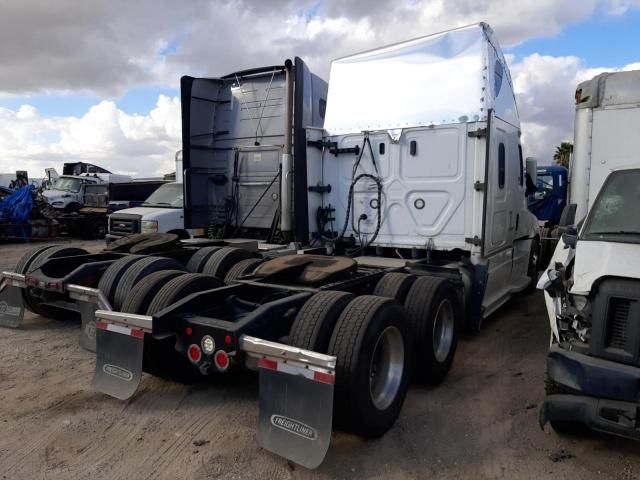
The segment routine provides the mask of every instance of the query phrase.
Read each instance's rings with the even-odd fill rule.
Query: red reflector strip
[[[258,367],[263,368],[265,368],[273,370],[278,370],[278,362],[265,358],[261,358],[258,363]]]
[[[263,358],[258,361],[258,367],[281,372],[293,375],[301,375],[310,380],[331,385],[335,384],[335,374],[317,371],[309,368],[300,367],[289,363],[281,362],[266,358]]]
[[[96,328],[98,329],[105,330],[116,333],[132,336],[136,338],[144,338],[144,331],[137,329],[133,329],[105,322],[96,321]]]
[[[137,338],[143,338],[144,336],[144,331],[140,330],[131,329],[131,331],[130,335]]]
[[[335,382],[335,375],[327,373],[321,372],[316,372],[318,371],[314,372],[314,379],[315,381],[327,384],[333,385]]]

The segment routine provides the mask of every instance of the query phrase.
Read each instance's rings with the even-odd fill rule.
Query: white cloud
[[[182,74],[218,75],[243,68],[283,61],[287,57],[298,55],[306,59],[320,75],[328,73],[329,60],[345,54],[480,21],[490,22],[504,46],[512,46],[534,38],[555,35],[568,25],[585,20],[598,11],[611,15],[619,15],[640,5],[639,0],[533,0],[516,2],[507,0],[399,0],[392,2],[377,0],[260,0],[192,0],[178,4],[169,0],[153,0],[94,2],[31,0],[0,0],[1,11],[0,24],[0,55],[0,94],[27,94],[49,92],[91,92],[106,98],[115,98],[134,86],[144,85],[175,86]],[[176,45],[175,49],[166,50],[167,45]]]
[[[132,115],[122,112],[112,101],[103,101],[91,107],[83,117],[69,117],[45,118],[33,106],[23,105],[16,111],[0,108],[0,172],[10,172],[27,169],[32,178],[42,178],[45,168],[53,166],[60,169],[62,163],[69,161],[85,161],[97,164],[117,173],[148,176],[161,175],[175,170],[173,160],[175,151],[181,147],[180,105],[177,97],[171,98],[161,95],[154,109],[146,115]]]
[[[574,56],[556,57],[533,54],[510,66],[517,98],[522,125],[524,152],[526,156],[536,156],[543,164],[551,163],[555,147],[563,141],[573,141],[574,101],[575,88],[579,83],[606,71],[631,70],[640,68],[640,63],[630,64],[622,67],[606,66],[595,68],[588,68],[580,58]]]
[[[513,2],[508,0],[400,0],[393,2],[378,0],[190,0],[179,5],[169,0],[92,2],[31,0],[1,0],[0,44],[10,48],[0,48],[0,96],[89,92],[105,99],[81,117],[54,118],[41,115],[33,106],[24,105],[15,111],[0,108],[0,172],[24,168],[39,176],[44,167],[59,166],[65,161],[87,160],[117,171],[154,174],[171,170],[173,151],[180,146],[180,112],[177,98],[160,97],[155,108],[146,115],[130,115],[120,111],[112,101],[134,86],[152,85],[177,87],[181,75],[221,75],[240,69],[283,62],[296,55],[304,58],[314,71],[327,79],[330,59],[393,42],[480,21],[490,22],[504,48],[535,38],[556,35],[565,27],[599,14],[619,15],[640,6],[640,0],[542,0]],[[586,67],[580,58],[532,55],[511,65],[523,122],[523,139],[527,153],[547,160],[557,143],[571,138],[573,114],[573,90],[578,82],[600,71]]]

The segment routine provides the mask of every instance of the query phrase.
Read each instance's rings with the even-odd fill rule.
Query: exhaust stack
[[[288,58],[285,62],[285,70],[286,98],[284,120],[284,145],[281,164],[281,177],[280,181],[281,189],[280,195],[281,201],[281,213],[280,228],[282,232],[290,232],[292,229],[292,180],[293,176],[292,143],[293,113],[293,63]]]

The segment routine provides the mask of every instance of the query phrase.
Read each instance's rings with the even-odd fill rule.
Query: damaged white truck
[[[95,388],[120,399],[133,397],[145,371],[165,376],[177,369],[193,375],[230,374],[241,367],[260,371],[259,445],[309,468],[317,467],[326,455],[333,428],[373,438],[384,434],[397,420],[411,380],[434,384],[443,380],[452,365],[460,329],[478,330],[485,318],[536,279],[537,222],[526,206],[519,119],[509,71],[492,31],[486,24],[478,24],[342,58],[332,63],[327,101],[313,93],[314,80],[302,61],[288,62],[273,77],[271,67],[213,79],[182,79],[185,221],[188,228],[218,228],[230,243],[238,232],[244,237],[242,248],[196,247],[183,243],[153,253],[168,265],[128,290],[122,278],[135,279],[152,259],[144,255],[83,256],[110,262],[107,293],[87,285],[66,285],[73,295],[98,298]],[[31,280],[44,289],[59,283],[39,275],[4,272],[7,295]],[[284,138],[268,134],[278,127],[269,118],[284,120]],[[203,267],[184,274],[180,263]],[[234,106],[242,114],[230,120],[228,110]],[[246,237],[271,239],[268,243],[246,241]],[[80,254],[66,265],[84,263]],[[44,262],[40,272],[54,272]],[[258,91],[261,99],[247,102]],[[267,123],[255,122],[258,113]]]
[[[601,74],[579,85],[576,91],[576,110],[574,159],[571,167],[570,200],[578,224],[564,233],[549,265],[537,285],[544,290],[552,334],[547,364],[547,397],[540,411],[540,426],[549,422],[557,432],[579,431],[583,427],[640,440],[640,212],[640,137],[637,131],[640,120],[640,71]]]

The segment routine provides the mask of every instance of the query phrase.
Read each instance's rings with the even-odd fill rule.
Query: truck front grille
[[[631,300],[620,298],[610,298],[609,317],[607,324],[607,347],[610,348],[625,349],[627,340],[627,333],[630,314]]]
[[[627,364],[640,366],[640,280],[630,279],[609,278],[602,281],[597,287],[591,318],[592,322],[589,351],[591,355]]]
[[[140,217],[136,215],[128,215],[124,216],[123,214],[115,216],[111,215],[109,219],[110,225],[110,232],[112,235],[123,236],[140,232]]]

